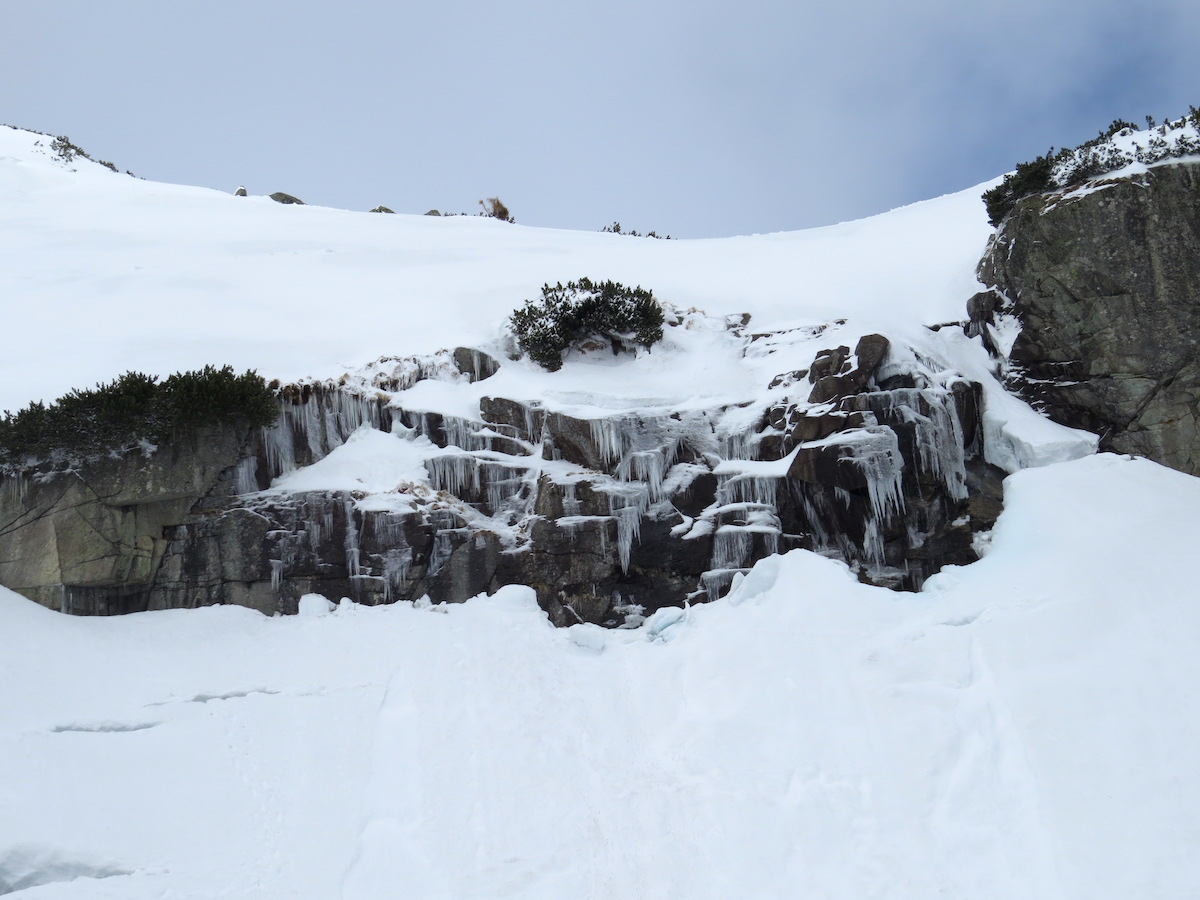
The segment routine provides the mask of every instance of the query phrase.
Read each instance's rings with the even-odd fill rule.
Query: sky
[[[1192,1],[1012,0],[1002,5],[931,0],[819,3],[611,0],[603,4],[462,0],[420,4],[347,0],[336,7],[316,2],[110,0],[104,4],[68,0],[56,4],[4,3],[6,50],[0,58],[0,122],[67,136],[92,154],[148,179],[263,194],[283,190],[313,204],[363,210],[382,204],[398,212],[477,212],[482,199],[498,195],[521,224],[595,231],[608,224],[681,237],[712,237],[792,230],[854,219],[979,184],[1050,148],[1087,140],[1118,116],[1134,122],[1183,114],[1200,99],[1194,92],[1194,47],[1200,32],[1200,6]]]

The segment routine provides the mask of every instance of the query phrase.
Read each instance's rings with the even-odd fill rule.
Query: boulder
[[[868,334],[860,338],[855,348],[856,368],[848,375],[861,389],[865,389],[870,380],[887,354],[890,347],[890,342],[885,336],[878,334]]]
[[[1016,387],[1057,422],[1099,433],[1101,449],[1144,456],[1189,474],[1200,475],[1200,211],[1200,165],[1181,163],[1156,167],[1138,175],[1106,181],[1102,190],[1036,195],[1020,201],[994,237],[979,267],[980,280],[1004,294],[1022,327],[1010,353]],[[986,322],[986,300],[976,298],[970,322]]]
[[[451,354],[455,366],[461,373],[469,376],[471,383],[484,380],[494,375],[499,370],[500,365],[496,359],[490,355],[474,348],[456,347]]]

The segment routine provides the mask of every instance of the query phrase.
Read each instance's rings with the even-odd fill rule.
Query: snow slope
[[[0,287],[6,327],[21,339],[8,342],[0,383],[0,409],[12,409],[102,381],[131,368],[162,375],[211,363],[256,369],[267,378],[335,375],[386,354],[400,356],[493,341],[509,313],[550,283],[586,276],[643,285],[680,308],[697,307],[712,315],[751,312],[755,331],[849,319],[863,331],[892,326],[892,332],[913,331],[916,324],[962,319],[965,300],[977,289],[973,271],[989,234],[977,188],[870,219],[811,231],[714,240],[672,241],[532,228],[481,218],[373,214],[314,207],[283,206],[263,197],[239,198],[210,190],[141,181],[78,158],[73,172],[33,143],[48,138],[0,126]]]
[[[0,408],[13,408],[136,368],[160,373],[225,361],[282,378],[337,376],[382,355],[421,354],[466,343],[497,351],[503,318],[544,283],[586,275],[648,286],[687,315],[662,346],[633,360],[575,358],[552,376],[516,361],[479,386],[421,382],[402,398],[411,409],[472,405],[486,391],[585,413],[734,402],[767,403],[771,376],[809,364],[815,351],[878,329],[986,384],[989,440],[1009,471],[1005,509],[982,562],[936,575],[918,595],[859,585],[842,565],[803,551],[761,562],[726,600],[688,610],[662,610],[639,630],[553,629],[520,586],[455,607],[361,607],[309,597],[298,617],[269,619],[239,607],[148,613],[113,619],[63,618],[0,588],[0,892],[33,898],[685,898],[1195,898],[1200,790],[1190,773],[1200,752],[1200,618],[1187,565],[1200,534],[1200,481],[1139,460],[1089,455],[1092,438],[1050,424],[999,388],[977,340],[923,325],[961,318],[988,231],[978,188],[858,222],[793,234],[672,242],[534,229],[475,218],[432,219],[299,207],[122,177],[84,160],[60,164],[33,135],[0,127],[0,288],[8,337],[0,370]],[[364,433],[316,466],[292,473],[293,486],[386,485],[420,475],[421,445]],[[753,330],[795,329],[746,349],[713,321],[750,311]]]
[[[1195,848],[1200,786],[1190,774],[1200,753],[1200,615],[1185,565],[1200,530],[1200,481],[1147,463],[1104,455],[1020,473],[1008,481],[1008,504],[984,561],[937,576],[922,595],[900,595],[856,583],[842,565],[801,551],[762,562],[726,602],[659,614],[635,632],[550,628],[523,587],[449,608],[340,606],[332,615],[269,619],[237,607],[141,614],[115,619],[71,619],[0,591],[0,766],[8,775],[0,800],[0,890],[48,882],[18,895],[33,898],[630,898],[1074,898],[1190,898],[1200,880]]]
[[[923,326],[963,318],[965,300],[979,288],[973,272],[989,233],[976,188],[868,219],[809,231],[717,240],[673,241],[528,228],[482,218],[390,215],[282,205],[263,197],[239,198],[210,190],[139,181],[78,157],[68,166],[48,150],[46,137],[0,126],[0,294],[11,335],[0,372],[0,409],[13,409],[113,378],[130,368],[158,375],[225,362],[285,380],[337,377],[382,356],[406,356],[467,344],[502,356],[506,316],[539,293],[542,284],[586,276],[648,286],[685,315],[694,308],[716,318],[750,312],[750,332],[787,331],[749,354],[694,315],[659,347],[634,362],[577,358],[552,376],[526,361],[504,365],[499,375],[471,390],[425,381],[394,399],[405,407],[476,417],[479,395],[506,396],[587,417],[624,409],[674,410],[749,402],[756,413],[774,398],[766,388],[776,374],[809,366],[818,351],[878,330],[986,384],[993,397],[988,414],[995,463],[1008,470],[1091,453],[1093,438],[1052,425],[1000,393],[980,345]]]

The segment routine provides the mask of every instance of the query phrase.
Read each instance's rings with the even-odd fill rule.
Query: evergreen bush
[[[1022,198],[1043,192],[1076,186],[1092,178],[1114,171],[1134,162],[1150,164],[1170,158],[1200,154],[1200,137],[1194,133],[1200,129],[1200,110],[1190,106],[1188,115],[1174,121],[1168,119],[1156,127],[1153,116],[1146,116],[1147,130],[1157,132],[1149,136],[1145,145],[1123,150],[1112,142],[1112,137],[1125,136],[1138,131],[1135,125],[1120,119],[1115,120],[1096,137],[1073,148],[1063,148],[1056,153],[1053,149],[1031,162],[1019,163],[1014,172],[1006,176],[1001,184],[982,194],[991,225],[997,226]]]
[[[655,231],[651,231],[644,234],[632,229],[628,230],[623,230],[619,221],[614,221],[612,224],[602,227],[601,232],[631,236],[643,236],[656,239],[672,240],[671,235],[658,235]]]
[[[613,281],[594,282],[585,277],[565,284],[543,285],[541,301],[527,301],[524,307],[511,313],[510,324],[521,350],[535,362],[550,371],[556,371],[562,367],[562,354],[576,344],[589,339],[597,338],[611,342],[614,352],[621,350],[626,342],[633,342],[647,348],[663,338],[664,313],[651,292],[640,287],[631,288]]]
[[[90,389],[74,390],[49,405],[37,402],[14,414],[6,411],[0,421],[0,464],[8,468],[25,466],[28,462],[56,458],[78,459],[126,450],[143,441],[154,443],[173,433],[231,421],[247,426],[264,427],[273,423],[279,414],[274,391],[252,370],[237,376],[231,366],[219,368],[210,365],[199,371],[177,373],[164,380],[137,372],[128,372],[112,382]]]

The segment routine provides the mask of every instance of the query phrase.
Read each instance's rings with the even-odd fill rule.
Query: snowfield
[[[70,619],[0,591],[0,759],[7,775],[0,799],[0,887],[40,898],[676,898],[1180,898],[1195,896],[1200,785],[1191,775],[1200,752],[1200,617],[1187,563],[1200,531],[1200,481],[1142,461],[1104,455],[1019,473],[1008,480],[1008,503],[983,561],[936,576],[922,594],[899,594],[858,584],[841,564],[801,551],[761,562],[729,599],[689,610],[663,610],[637,631],[550,628],[528,589],[514,587],[449,608],[307,606],[308,615],[275,619],[232,606],[97,619]]]
[[[762,561],[721,602],[655,614],[640,629],[552,628],[524,586],[443,608],[407,603],[372,608],[310,595],[294,618],[223,606],[92,620],[58,615],[0,587],[0,892],[31,900],[243,898],[257,900],[756,898],[1111,900],[1200,898],[1200,613],[1192,567],[1200,532],[1200,481],[1142,460],[1092,453],[1095,437],[1053,425],[1002,390],[978,341],[925,325],[961,319],[988,233],[979,187],[861,221],[806,232],[700,241],[665,241],[514,226],[492,220],[353,213],[138,181],[86,161],[56,162],[44,137],[0,127],[0,289],[8,329],[0,380],[0,408],[15,408],[136,369],[160,374],[226,362],[282,379],[336,377],[376,359],[467,345],[501,353],[504,317],[545,283],[587,275],[646,286],[685,315],[663,346],[630,360],[574,358],[552,375],[515,361],[478,386],[422,382],[407,393],[408,407],[444,410],[491,392],[580,413],[768,402],[771,376],[809,364],[815,351],[878,330],[986,385],[990,459],[1007,469],[1004,511],[978,564],[944,570],[915,595],[860,585],[844,565],[802,550]],[[422,477],[422,443],[367,431],[279,487],[380,489]],[[752,331],[791,330],[744,357],[717,321],[749,311]]]
[[[713,240],[676,241],[533,228],[482,218],[373,214],[316,207],[283,206],[265,197],[240,198],[216,191],[141,181],[78,158],[67,168],[44,145],[51,139],[0,126],[0,294],[10,335],[0,387],[0,409],[12,409],[107,380],[131,368],[157,375],[224,362],[285,380],[336,375],[384,355],[403,356],[495,341],[508,314],[549,283],[586,276],[642,285],[681,309],[696,307],[712,315],[751,313],[756,332],[849,319],[862,330],[887,329],[896,334],[919,333],[921,324],[963,319],[965,300],[978,289],[973,272],[990,232],[976,188],[871,219],[809,231]]]

